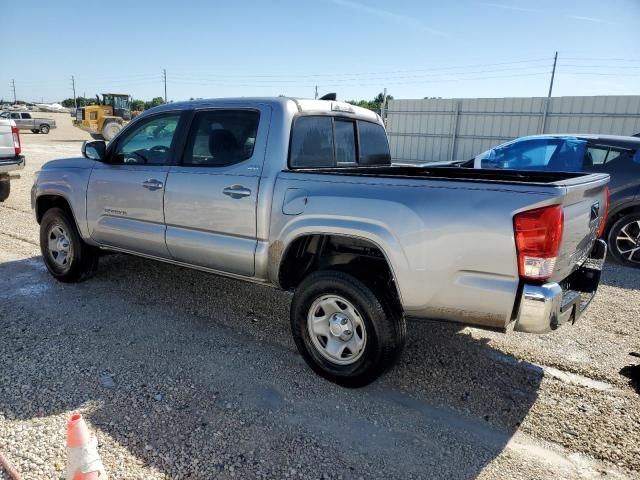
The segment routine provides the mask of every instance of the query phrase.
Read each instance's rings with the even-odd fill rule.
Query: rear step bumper
[[[556,329],[563,324],[569,321],[575,323],[587,308],[596,293],[600,279],[602,267],[606,257],[607,247],[605,241],[597,240],[589,256],[582,266],[561,283],[548,283],[540,285],[524,284],[514,330],[521,332],[543,334]]]

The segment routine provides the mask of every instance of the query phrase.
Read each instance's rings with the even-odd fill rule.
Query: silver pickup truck
[[[376,113],[336,101],[281,98],[207,100],[169,104],[150,110],[131,122],[108,146],[98,141],[84,144],[83,157],[49,161],[41,170],[32,189],[32,203],[40,229],[40,245],[48,271],[62,282],[76,282],[96,272],[100,249],[121,252],[294,291],[290,314],[291,328],[297,347],[309,366],[325,377],[345,386],[366,385],[394,363],[406,339],[406,317],[441,319],[501,331],[545,333],[578,319],[596,292],[607,247],[597,238],[607,206],[607,175],[597,174],[392,167],[383,123]]]
[[[54,119],[41,117],[35,117],[29,112],[0,112],[0,118],[5,118],[13,120],[16,124],[17,128],[21,130],[29,130],[33,133],[39,133],[48,134],[50,130],[56,128],[56,122]]]

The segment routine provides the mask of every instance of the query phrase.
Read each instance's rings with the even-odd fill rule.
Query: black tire
[[[102,135],[103,134],[91,133],[90,132],[90,136],[95,140],[104,140],[104,139]]]
[[[308,276],[297,288],[291,305],[290,316],[293,338],[300,353],[306,362],[315,372],[331,381],[343,386],[352,388],[365,386],[373,381],[394,364],[403,348],[406,334],[406,325],[405,320],[399,308],[392,308],[390,302],[385,301],[383,294],[376,295],[370,287],[352,275],[338,271],[327,270],[316,272]],[[326,295],[336,295],[345,299],[354,306],[364,324],[366,331],[366,341],[361,354],[353,363],[345,365],[335,363],[327,359],[314,344],[306,324],[312,306]]]
[[[110,121],[112,122],[105,123],[101,132],[103,137],[105,141],[109,142],[122,130],[123,126],[115,121]]]
[[[0,202],[4,201],[9,197],[10,193],[10,178],[7,176],[2,175],[4,176],[0,176]]]
[[[620,218],[610,227],[607,244],[612,258],[617,262],[623,265],[640,268],[640,213],[631,213]],[[638,250],[633,249],[638,248]]]
[[[37,134],[41,132],[37,129],[31,129],[31,131],[33,134]]]
[[[81,239],[74,220],[65,210],[58,208],[51,208],[45,212],[40,224],[40,243],[41,251],[45,265],[53,277],[62,282],[69,283],[79,282],[88,278],[96,272],[98,264],[98,253],[96,248],[87,244]],[[57,227],[61,227],[70,246],[67,265],[62,266],[56,262],[56,255],[49,250],[49,241],[52,236],[52,230]]]
[[[44,134],[48,134],[50,130],[50,129],[49,125],[43,124],[41,125],[40,126],[40,130],[39,128],[40,133]]]

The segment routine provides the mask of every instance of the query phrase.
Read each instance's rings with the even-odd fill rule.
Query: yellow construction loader
[[[96,94],[97,104],[78,108],[76,112],[76,117],[72,124],[77,127],[90,133],[94,139],[102,139],[109,141],[118,133],[135,114],[131,110],[131,98],[128,94],[102,93],[102,99]]]

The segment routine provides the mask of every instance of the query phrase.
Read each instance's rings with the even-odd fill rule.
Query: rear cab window
[[[293,169],[300,168],[322,168],[391,165],[390,152],[386,132],[381,125],[367,121],[335,116],[322,116],[304,115],[296,118],[292,128],[289,161],[289,167]]]

